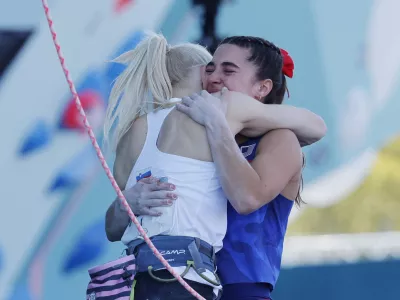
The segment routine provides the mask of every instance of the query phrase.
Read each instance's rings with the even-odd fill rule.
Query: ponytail
[[[130,128],[133,122],[140,116],[159,107],[163,107],[172,96],[172,85],[167,70],[167,59],[169,48],[170,48],[166,40],[162,35],[155,34],[151,34],[137,45],[135,49],[127,52],[112,61],[126,66],[125,70],[116,79],[110,95],[109,100],[104,127],[104,145],[111,145],[114,151],[122,138]],[[114,139],[110,141],[111,130],[115,126]]]

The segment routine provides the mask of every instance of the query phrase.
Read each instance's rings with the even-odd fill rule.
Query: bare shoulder
[[[287,173],[287,177],[285,177],[286,184],[279,193],[288,199],[294,200],[298,195],[302,180],[303,158],[303,154],[298,140],[295,134],[291,131],[287,129],[280,129],[278,130],[274,130],[266,134],[261,140],[257,151],[260,151],[260,155],[270,156],[276,164],[276,168],[280,170],[282,174]],[[274,176],[278,176],[276,172]]]
[[[144,145],[146,139],[147,133],[147,120],[146,115],[144,115],[135,120],[130,128],[120,140],[117,146],[116,152],[116,156],[113,170],[114,176],[120,188],[124,188],[127,182],[133,167]]]
[[[271,131],[264,135],[261,139],[257,148],[255,158],[251,161],[251,165],[258,175],[266,190],[265,198],[271,200],[280,194],[291,200],[295,199],[300,186],[302,165],[302,155],[300,146],[297,137],[290,130],[282,129]]]
[[[295,148],[292,150],[296,150],[296,152],[301,153],[301,147],[295,134],[291,130],[287,129],[276,129],[271,131],[266,134],[261,138],[259,146],[263,149],[267,149],[269,150],[277,148],[286,147]]]
[[[277,129],[269,132],[262,137],[260,141],[259,145],[257,149],[257,155],[271,155],[279,161],[285,161],[285,164],[291,165],[291,169],[298,172],[294,175],[300,174],[302,169],[303,163],[303,154],[297,137],[291,130],[287,129]]]

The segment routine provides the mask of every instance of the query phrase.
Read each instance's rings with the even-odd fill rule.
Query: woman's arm
[[[108,240],[112,242],[121,240],[121,239],[126,228],[129,225],[130,219],[125,209],[122,204],[120,199],[117,196],[109,207],[106,213],[105,222],[105,229]],[[129,173],[128,169],[131,164],[129,161],[133,159],[129,153],[131,153],[129,145],[130,145],[129,130],[121,139],[118,145],[116,153],[116,158],[114,162],[113,173],[115,179],[119,187],[123,192],[124,195],[128,202],[132,201],[134,197],[127,197],[130,196],[124,190],[129,177]],[[134,211],[135,215],[138,211]]]
[[[123,193],[133,212],[136,216],[141,215],[156,216],[160,216],[160,213],[153,207],[169,206],[178,196],[172,192],[175,188],[173,185],[166,183],[160,183],[158,179],[153,177],[143,179],[130,188],[123,191]],[[106,213],[106,234],[109,241],[113,242],[120,241],[130,221],[130,219],[125,208],[122,204],[120,199],[117,197],[111,204]]]
[[[176,188],[172,185],[167,183],[161,183],[155,178],[146,178],[138,182],[132,187],[125,190],[126,185],[135,160],[134,153],[140,150],[144,143],[146,136],[146,130],[141,130],[146,124],[145,118],[139,119],[135,122],[145,122],[144,124],[136,124],[136,131],[131,128],[124,136],[121,140],[117,148],[113,172],[118,185],[121,189],[132,210],[135,215],[141,215],[158,216],[161,214],[153,207],[168,206],[178,197],[172,191]],[[106,227],[105,229],[107,237],[111,242],[120,241],[130,221],[130,219],[125,208],[122,204],[121,200],[117,197],[111,204],[106,213]],[[139,146],[140,149],[132,149]]]
[[[212,153],[213,160],[217,167],[219,176],[223,190],[229,201],[236,211],[240,214],[248,214],[253,212],[274,199],[302,169],[302,154],[300,146],[296,137],[293,132],[285,129],[274,130],[263,136],[257,149],[257,153],[255,158],[251,164],[246,160],[236,143],[234,137],[231,133],[226,120],[220,119],[207,123],[206,128],[208,139]]]
[[[264,104],[248,96],[241,93],[228,91],[222,94],[222,101],[227,102],[226,118],[231,127],[239,130],[241,134],[250,137],[254,137],[262,135],[271,130],[278,129],[288,129],[294,132],[302,146],[311,144],[316,142],[325,136],[327,128],[324,121],[321,117],[306,109],[287,105]]]
[[[230,202],[237,212],[243,214],[251,213],[277,196],[302,168],[302,154],[298,140],[292,131],[284,129],[274,130],[262,137],[255,157],[251,166],[244,157],[238,147],[233,133],[243,130],[251,121],[245,118],[238,118],[240,121],[230,119],[230,124],[225,116],[233,113],[228,111],[227,101],[221,101],[205,92],[201,92],[203,97],[195,96],[183,99],[181,104],[177,104],[177,109],[190,117],[196,122],[205,126],[213,160],[217,167],[223,189]],[[253,116],[258,116],[263,120],[265,111],[262,115],[252,109]],[[249,113],[248,107],[244,107],[239,104],[243,110]],[[259,108],[270,106],[259,103]],[[228,105],[233,107],[233,102]],[[257,102],[253,98],[251,101]]]
[[[204,125],[211,120],[224,116],[228,123],[229,127],[234,135],[238,133],[251,137],[255,137],[260,136],[274,129],[288,129],[294,132],[302,146],[309,145],[321,139],[326,133],[326,126],[324,120],[319,116],[306,109],[283,105],[263,104],[255,99],[241,93],[228,91],[226,90],[212,95],[205,91],[182,99],[182,103],[177,104],[177,109],[191,117],[195,121],[200,124]]]

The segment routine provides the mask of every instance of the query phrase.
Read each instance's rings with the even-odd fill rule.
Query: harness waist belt
[[[214,273],[216,268],[214,248],[206,242],[198,238],[183,236],[174,236],[160,235],[150,238],[155,246],[172,267],[188,266],[189,261],[192,264],[197,273],[203,273],[206,269]],[[166,269],[148,246],[143,239],[136,239],[128,244],[127,255],[134,254],[136,258],[136,267],[137,272],[148,272],[149,268],[155,270]]]

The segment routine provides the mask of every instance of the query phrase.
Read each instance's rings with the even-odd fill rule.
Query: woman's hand
[[[209,123],[216,120],[216,119],[225,118],[227,106],[221,99],[222,95],[228,90],[225,87],[221,92],[213,95],[204,90],[199,94],[194,94],[188,97],[182,98],[182,102],[176,105],[177,110],[185,114],[198,123],[205,126]]]
[[[122,192],[124,195],[130,207],[135,215],[159,216],[162,214],[157,209],[157,207],[167,206],[171,205],[177,199],[177,195],[174,192],[176,186],[153,177],[145,178],[136,183],[134,186]],[[106,214],[106,224],[105,228],[107,236],[110,242],[120,241],[126,229],[130,222],[130,219],[127,213],[127,210],[118,197],[117,197],[110,206]]]
[[[127,200],[131,208],[135,215],[140,215],[159,216],[162,214],[156,210],[155,207],[170,206],[177,199],[177,195],[172,192],[176,189],[174,185],[166,182],[160,182],[160,180],[153,177],[143,179],[138,182],[132,187],[122,192]],[[120,210],[126,211],[126,210],[121,201],[120,202]]]

